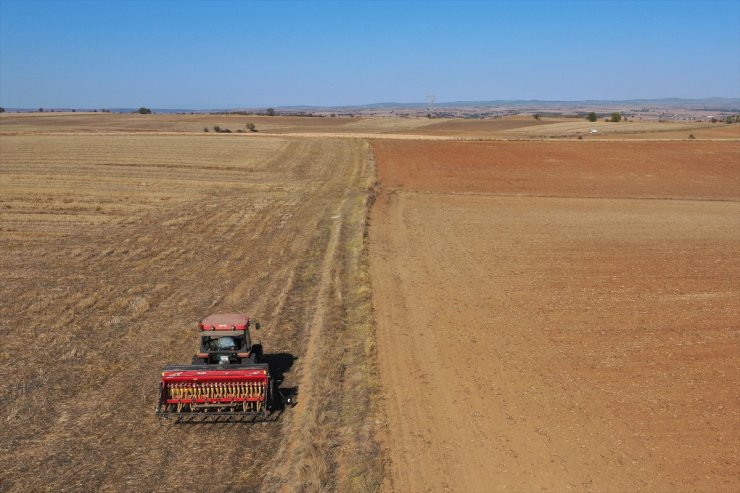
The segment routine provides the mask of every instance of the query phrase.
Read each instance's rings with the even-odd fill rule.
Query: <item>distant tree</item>
[[[615,112],[611,113],[611,121],[614,122],[620,122],[622,118],[621,114],[618,112]]]
[[[44,112],[44,109],[43,108],[39,108],[38,111],[39,112]]]
[[[274,109],[272,108],[267,108],[266,113],[267,116],[275,116],[276,113]]]
[[[734,123],[736,120],[737,122],[737,116],[729,115],[727,115],[725,122],[729,124]],[[1,107],[0,109],[1,111]]]
[[[539,121],[541,118],[539,114],[534,114],[533,117],[535,120]]]
[[[140,107],[139,109],[135,111],[135,113],[144,114],[150,114],[152,113],[151,109],[144,107]]]
[[[5,111],[6,110],[2,107],[0,107],[0,113],[4,113]]]
[[[712,123],[716,123],[718,122],[717,118],[713,117],[712,116],[711,121]]]
[[[592,122],[596,122],[598,118],[595,112],[591,112],[586,116],[587,121]]]
[[[245,126],[247,127],[245,128],[251,132],[257,132],[255,124],[251,122],[247,122]]]
[[[217,125],[213,126],[214,132],[219,133],[221,132],[221,127]]]

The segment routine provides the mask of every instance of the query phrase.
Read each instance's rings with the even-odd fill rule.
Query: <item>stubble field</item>
[[[355,266],[360,253],[371,169],[367,160],[367,145],[357,140],[238,139],[216,136],[24,135],[2,137],[0,177],[0,329],[2,333],[0,428],[0,491],[110,490],[276,491],[335,486],[352,481],[373,481],[366,472],[375,460],[356,465],[373,443],[363,420],[366,395],[337,383],[356,384],[354,376],[344,378],[342,366],[326,368],[326,360],[342,362],[362,354],[365,335],[349,329],[348,320],[367,325]],[[160,368],[167,363],[188,363],[196,345],[195,322],[211,312],[247,311],[264,324],[257,334],[283,387],[299,387],[299,404],[274,423],[194,427],[162,425],[153,415]],[[322,340],[329,337],[349,347],[340,353]],[[355,467],[339,476],[335,465],[338,461]],[[341,298],[354,300],[354,311],[342,306]]]

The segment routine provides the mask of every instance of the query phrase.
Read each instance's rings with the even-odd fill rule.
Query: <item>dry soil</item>
[[[373,211],[370,235],[371,266],[387,427],[384,443],[391,459],[384,489],[393,491],[737,491],[740,487],[737,451],[740,375],[738,370],[740,247],[740,148],[737,143],[453,143],[374,142],[382,190]]]

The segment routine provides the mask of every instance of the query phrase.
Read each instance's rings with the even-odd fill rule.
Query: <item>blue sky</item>
[[[0,107],[137,107],[202,109],[296,105],[343,105],[382,102],[418,102],[435,93],[437,101],[512,99],[576,100],[597,99],[740,97],[740,0],[709,2],[539,2],[253,2],[141,1],[47,2],[0,0]]]

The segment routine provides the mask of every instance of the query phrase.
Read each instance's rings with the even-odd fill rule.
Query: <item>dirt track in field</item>
[[[352,216],[362,215],[364,182],[372,171],[365,164],[366,145],[360,141],[322,139],[222,139],[205,136],[3,136],[0,173],[0,328],[2,332],[0,402],[0,491],[110,490],[270,491],[282,487],[292,490],[312,484],[335,485],[340,479],[330,464],[340,458],[336,442],[326,441],[317,446],[329,467],[306,478],[294,473],[264,481],[284,443],[315,415],[317,406],[343,419],[342,433],[351,438],[353,426],[337,407],[311,398],[310,388],[302,394],[305,400],[275,423],[252,425],[161,426],[154,416],[159,369],[166,363],[189,362],[197,342],[193,325],[207,313],[243,311],[257,315],[264,329],[252,336],[263,343],[273,369],[286,388],[298,385],[302,376],[324,386],[323,375],[306,376],[331,347],[311,348],[309,335],[326,331],[341,341],[343,321],[335,319],[338,292],[346,282],[343,253],[330,233],[341,229],[343,241],[353,238]],[[323,465],[318,459],[298,454],[282,454],[291,467],[311,469]],[[329,376],[339,397],[343,395],[340,372]],[[336,429],[335,420],[324,421]]]
[[[738,453],[740,307],[740,220],[740,149],[737,143],[688,145],[677,143],[419,143],[373,142],[382,189],[373,211],[369,246],[387,427],[385,443],[391,461],[384,486],[387,491],[737,491],[740,487]]]

